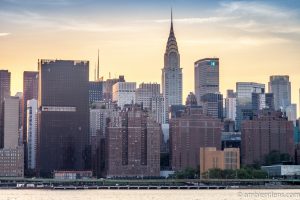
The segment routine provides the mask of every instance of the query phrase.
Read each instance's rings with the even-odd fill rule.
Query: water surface
[[[170,200],[219,200],[262,200],[266,199],[275,200],[300,200],[300,190],[230,190],[58,190],[19,190],[13,189],[7,190],[0,189],[0,200]]]

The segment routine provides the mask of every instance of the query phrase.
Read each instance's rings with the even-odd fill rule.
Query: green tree
[[[175,172],[174,177],[178,179],[192,179],[196,178],[197,170],[196,170],[192,168],[186,168],[185,170],[181,171],[179,171]]]
[[[265,165],[272,165],[280,163],[285,162],[291,161],[291,157],[290,155],[285,153],[281,154],[280,153],[279,151],[275,150],[274,150],[269,153],[269,154],[265,156]]]

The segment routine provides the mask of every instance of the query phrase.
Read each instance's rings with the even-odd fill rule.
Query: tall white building
[[[169,106],[174,105],[182,105],[182,68],[180,68],[180,55],[178,49],[177,43],[173,28],[173,21],[172,12],[171,14],[171,26],[169,35],[164,56],[164,67],[162,70],[162,90],[165,103],[166,116],[169,116],[168,115]],[[167,117],[165,118],[168,119]]]
[[[149,111],[150,112],[150,116],[157,122],[161,124],[166,122],[165,111],[164,106],[164,98],[162,94],[160,94],[160,85],[156,83],[143,83],[138,86],[140,87],[136,89],[136,103],[142,105],[143,105],[143,109],[145,109]]]
[[[225,108],[226,118],[231,120],[234,121],[236,120],[236,104],[237,106],[236,92],[235,94],[232,90],[228,90],[227,93],[227,97],[225,99]]]
[[[117,102],[117,104],[121,109],[125,106],[123,105],[135,103],[135,97],[136,83],[134,82],[118,82],[113,85],[113,98],[112,96],[113,101]]]
[[[151,115],[153,119],[157,122],[161,124],[165,124],[166,122],[166,117],[165,113],[166,113],[165,109],[164,98],[162,95],[160,95],[153,97],[151,100]]]
[[[37,143],[37,111],[38,103],[36,99],[32,99],[27,101],[27,113],[26,111],[27,117],[27,168],[30,169],[36,169],[36,163]]]
[[[288,106],[287,106],[285,110],[286,114],[286,117],[287,115],[289,121],[293,121],[294,125],[295,126],[296,126],[297,116],[297,106],[296,104],[292,104]]]
[[[152,98],[160,95],[160,84],[154,83],[141,83],[137,89],[136,90],[136,103],[138,104],[142,104],[144,109],[150,109],[151,105]]]
[[[100,134],[103,136],[107,135],[106,134],[106,126],[109,118],[111,118],[112,114],[116,109],[112,103],[98,102],[96,104],[96,108],[94,109],[90,109],[90,138],[95,137],[98,135],[96,134]],[[99,107],[98,105],[99,103]]]
[[[5,98],[4,99],[4,148],[14,148],[18,147],[19,143],[19,106],[20,102],[19,97],[7,97]]]

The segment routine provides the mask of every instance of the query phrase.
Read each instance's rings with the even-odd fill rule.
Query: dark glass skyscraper
[[[203,107],[204,111],[204,113],[214,118],[224,119],[223,118],[223,96],[222,94],[214,93],[208,93],[201,96],[201,103]]]
[[[92,104],[94,102],[103,100],[103,81],[90,81],[89,84],[89,103]]]
[[[89,121],[89,61],[56,60],[39,60],[39,79],[38,106],[39,110],[38,119],[38,135],[37,166],[41,176],[49,176],[55,170],[81,170],[86,168],[88,163],[88,154],[89,150],[88,145]]]
[[[27,113],[26,115],[27,109],[27,101],[32,99],[36,99],[37,101],[38,95],[38,72],[25,71],[23,74],[23,86],[22,113],[22,117],[23,135],[23,142],[27,141],[26,140],[27,134]]]
[[[236,85],[237,102],[237,106],[236,125],[239,131],[242,120],[251,119],[253,116],[253,107],[257,107],[253,105],[253,100],[255,99],[253,93],[260,94],[264,94],[265,92],[265,85],[260,83],[248,82],[237,82]]]
[[[4,98],[10,96],[10,89],[11,77],[11,73],[7,70],[0,70],[0,148],[3,148],[4,144]]]
[[[279,109],[285,110],[287,106],[291,105],[291,83],[289,80],[289,76],[275,75],[277,76],[270,76],[270,80],[268,85],[269,87],[269,93],[273,93],[274,94],[274,98],[275,110],[281,110]]]

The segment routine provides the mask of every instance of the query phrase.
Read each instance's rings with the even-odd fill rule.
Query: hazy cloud
[[[300,34],[300,20],[299,12],[292,9],[287,10],[287,9],[269,5],[262,2],[254,1],[235,1],[233,2],[224,2],[220,4],[221,7],[217,11],[218,15],[226,17],[236,17],[238,20],[233,21],[236,23],[226,24],[226,26],[242,30],[248,32],[253,32],[286,33],[295,33]]]
[[[216,38],[208,38],[196,40],[182,40],[180,41],[189,45],[205,45],[214,44],[234,46],[234,45],[251,46],[257,46],[269,44],[279,44],[288,42],[288,40],[280,38],[271,38],[251,37],[239,37],[235,38],[231,37],[222,38],[218,38],[214,37]]]
[[[36,5],[51,5],[56,6],[54,5],[61,6],[67,6],[73,4],[84,2],[87,2],[91,0],[0,0],[0,1],[12,4],[23,5]]]
[[[198,24],[207,23],[211,23],[222,22],[234,19],[234,17],[203,17],[201,18],[177,18],[172,20],[175,22],[189,24],[193,24],[200,23]],[[161,23],[169,23],[170,21],[170,19],[160,19],[158,20],[153,20],[154,22]]]
[[[2,37],[10,35],[11,33],[4,32],[0,32],[0,37]]]
[[[17,24],[21,24],[26,25],[32,27],[46,28],[50,28],[54,31],[71,31],[94,32],[105,32],[124,31],[129,32],[136,31],[137,27],[132,26],[128,25],[124,26],[116,25],[105,25],[92,21],[77,20],[73,18],[61,17],[57,17],[42,15],[41,14],[29,11],[25,11],[17,13],[13,12],[6,12],[0,11],[0,21],[3,20],[6,22],[9,22]]]

